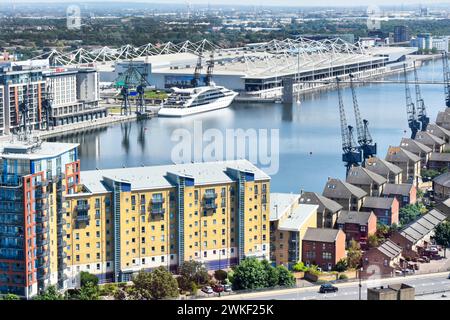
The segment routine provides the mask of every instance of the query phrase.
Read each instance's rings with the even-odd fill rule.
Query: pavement
[[[334,284],[339,290],[335,293],[329,293],[323,294],[319,293],[319,286],[276,290],[224,296],[222,298],[216,297],[209,299],[245,300],[359,300],[359,282],[349,282],[349,283]],[[417,300],[437,299],[441,299],[442,293],[436,293],[447,291],[446,295],[450,296],[450,285],[449,272],[443,272],[441,273],[425,274],[374,280],[362,281],[361,294],[361,300],[367,300],[367,288],[382,286],[386,286],[390,284],[401,283],[405,283],[416,288],[416,294],[429,293],[426,295],[417,296]]]

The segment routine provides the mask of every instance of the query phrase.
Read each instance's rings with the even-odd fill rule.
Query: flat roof
[[[287,213],[288,209],[290,209],[292,205],[299,201],[300,194],[284,193],[270,193],[270,221],[277,221]]]
[[[319,207],[318,205],[300,204],[291,211],[288,216],[279,223],[278,228],[279,230],[288,231],[299,231],[302,226],[306,222],[310,219],[312,215],[316,214]]]
[[[57,156],[69,151],[79,146],[79,143],[70,143],[48,142],[36,142],[14,141],[0,145],[0,157],[6,159],[28,159],[32,160],[49,158]]]
[[[270,180],[270,176],[265,173],[247,160],[231,160],[229,161],[206,162],[140,167],[82,171],[80,176],[81,182],[87,190],[88,193],[100,193],[109,192],[104,183],[105,179],[117,180],[130,183],[132,190],[136,190],[159,189],[173,187],[173,185],[167,178],[167,174],[175,174],[183,176],[191,176],[195,181],[195,185],[211,185],[216,184],[231,183],[235,181],[225,171],[230,168],[254,173],[255,180]]]

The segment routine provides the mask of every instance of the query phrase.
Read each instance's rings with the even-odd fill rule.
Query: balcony
[[[40,200],[49,198],[48,197],[48,193],[41,191],[35,191],[35,199]]]
[[[217,209],[217,204],[214,202],[204,202],[203,205],[204,209],[210,210]]]
[[[57,221],[57,226],[65,225],[67,223],[65,219],[63,218],[59,219]]]
[[[49,239],[47,238],[45,238],[41,235],[36,238],[36,242],[37,246],[44,246],[49,244]]]
[[[67,245],[68,244],[64,241],[58,241],[57,246],[59,248],[66,247]]]
[[[91,219],[90,218],[88,214],[81,214],[83,215],[78,214],[77,216],[76,214],[75,220],[78,222],[87,222]]]
[[[49,220],[49,216],[47,215],[39,214],[37,215],[36,215],[35,219],[37,223],[41,223],[50,221]]]
[[[36,187],[45,187],[49,185],[49,181],[47,180],[43,180],[41,181],[37,181],[35,184]]]
[[[35,209],[37,211],[39,211],[48,210],[49,206],[48,203],[38,202],[36,202]]]
[[[75,206],[75,211],[88,211],[90,208],[90,204],[86,203],[80,203]]]
[[[36,233],[39,234],[43,234],[48,233],[49,229],[49,227],[47,226],[39,226],[37,227],[36,228]]]
[[[47,246],[43,246],[41,247],[39,248],[41,249],[37,249],[36,252],[36,256],[40,257],[49,256],[50,252],[50,251]]]
[[[216,194],[218,193],[208,192],[204,194],[204,199],[216,199],[218,195]]]
[[[158,204],[160,205],[165,203],[165,198],[159,197],[154,197],[156,198],[152,198],[151,203],[154,204]]]
[[[62,229],[58,229],[57,232],[57,236],[60,237],[64,237],[68,234],[67,233],[66,231]]]
[[[165,213],[165,209],[161,206],[152,206],[151,209],[151,214],[155,215],[159,214],[163,214]]]

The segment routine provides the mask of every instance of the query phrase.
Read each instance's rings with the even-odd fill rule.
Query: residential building
[[[445,129],[450,130],[450,108],[446,108],[445,111],[439,111],[436,117],[436,124],[441,127]]]
[[[77,152],[77,144],[63,143],[54,143],[31,141],[17,141],[1,147],[0,154],[1,181],[0,186],[0,293],[12,293],[28,298],[32,297],[51,284],[61,288],[65,288],[66,278],[64,271],[67,263],[63,250],[66,246],[65,225],[71,223],[70,218],[66,220],[65,208],[62,206],[64,197],[75,192],[80,178],[80,165]]]
[[[419,132],[418,132],[415,138],[415,141],[418,141],[432,149],[433,152],[443,152],[445,147],[445,141],[438,137],[428,132],[425,132],[421,131]]]
[[[402,283],[400,284],[391,284],[386,287],[368,288],[367,291],[367,300],[415,300],[415,288],[406,284]]]
[[[401,208],[407,205],[416,203],[417,199],[417,191],[416,187],[412,184],[386,184],[383,192],[382,196],[389,197],[394,197],[398,200],[400,209]]]
[[[401,168],[403,172],[402,177],[402,183],[411,183],[415,185],[418,185],[421,173],[421,158],[414,154],[400,147],[396,147],[390,146],[387,153],[385,160],[392,163],[397,166]]]
[[[364,197],[368,195],[365,191],[349,183],[341,181],[342,180],[332,178],[328,178],[328,180],[323,191],[322,195],[340,204],[344,210],[359,211],[361,207]]]
[[[382,224],[389,225],[394,224],[398,224],[399,220],[399,203],[397,199],[393,197],[394,198],[382,197],[365,197],[361,210],[362,211],[372,211],[377,217],[377,221]]]
[[[427,165],[429,156],[433,150],[431,148],[416,140],[408,138],[402,138],[400,145],[400,147],[420,157],[421,159],[421,166],[424,167]]]
[[[436,226],[447,219],[447,215],[435,209],[434,209],[423,215],[416,220],[399,230],[395,232],[390,236],[390,240],[392,241],[402,248],[402,253],[403,257],[408,258],[420,257],[424,249],[430,242],[431,237],[434,235],[434,230]]]
[[[274,257],[274,262],[278,265],[284,265],[289,268],[290,268],[301,260],[302,256],[302,242],[308,228],[316,228],[317,224],[317,213],[318,205],[304,204],[298,204],[297,202],[285,216],[281,217],[274,232],[274,252],[270,254]]]
[[[435,136],[445,141],[447,145],[450,141],[450,130],[444,128],[436,124],[432,123],[431,123],[427,125],[426,131]]]
[[[368,196],[378,196],[382,193],[384,185],[387,181],[387,179],[380,175],[360,166],[353,166],[349,171],[347,177],[346,182],[360,188],[366,192]]]
[[[447,36],[443,36],[445,37],[433,37],[432,42],[432,49],[434,49],[438,51],[439,52],[449,52],[449,37]]]
[[[346,257],[345,246],[345,234],[342,230],[338,229],[312,228],[308,228],[302,242],[302,261],[307,265],[316,265],[320,267],[324,270],[332,270],[338,261]]]
[[[313,192],[301,192],[300,196],[299,203],[304,204],[313,204],[319,206],[317,210],[317,228],[333,228],[335,224],[341,210],[342,210],[342,206],[340,204],[321,195]]]
[[[433,179],[433,184],[432,182],[435,201],[443,201],[449,198],[450,198],[450,172],[446,172]]]
[[[399,267],[401,260],[402,252],[402,248],[390,240],[388,239],[377,247],[371,248],[364,252],[362,259],[362,276],[366,278],[371,277],[376,277],[389,275],[392,276],[396,273],[395,272]]]
[[[368,248],[368,239],[369,235],[376,233],[377,227],[377,219],[376,215],[372,212],[341,211],[341,213],[337,221],[337,227],[342,230],[343,230],[346,236],[346,245],[348,248],[352,239],[360,243],[362,249],[364,250]]]
[[[418,34],[416,38],[411,39],[410,44],[411,46],[416,47],[417,47],[422,50],[430,50],[432,49],[433,39],[432,35],[429,33],[420,33],[422,34]]]
[[[411,37],[410,36],[409,31],[407,26],[402,25],[400,26],[395,26],[394,29],[394,42],[397,43],[401,42],[405,42],[409,41]]]
[[[427,167],[428,167],[428,169],[438,170],[438,171],[446,169],[450,169],[450,153],[444,153],[434,152],[430,154],[430,155]]]
[[[387,183],[392,183],[396,184],[402,182],[402,169],[399,167],[383,159],[376,157],[371,157],[365,161],[364,166],[367,169],[383,177],[387,180]]]

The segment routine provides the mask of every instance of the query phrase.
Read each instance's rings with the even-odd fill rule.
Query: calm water
[[[183,119],[156,118],[145,121],[114,125],[94,131],[58,138],[58,141],[80,142],[81,166],[83,170],[102,168],[127,167],[144,165],[167,164],[171,163],[171,152],[176,143],[170,140],[175,129],[183,128],[193,132],[194,120],[201,120],[203,129],[216,128],[225,135],[226,129],[240,128],[245,129],[279,129],[279,171],[272,176],[272,191],[281,192],[298,192],[302,189],[321,193],[328,177],[344,178],[345,170],[341,158],[341,142],[337,95],[336,90],[303,96],[300,104],[287,105],[279,104],[246,104],[234,103],[230,108],[207,114],[199,115]],[[368,119],[372,136],[378,144],[378,155],[384,158],[388,145],[398,145],[401,138],[409,135],[406,114],[404,84],[374,84],[357,88],[358,98],[362,117]],[[444,92],[443,85],[422,85],[421,89],[431,121],[435,120],[437,112],[444,109]],[[442,65],[440,61],[426,63],[419,71],[419,78],[426,80],[442,80]],[[346,87],[343,91],[348,123],[354,125],[353,108],[350,89]],[[414,86],[410,89],[414,96]],[[394,75],[394,79],[403,78]]]

